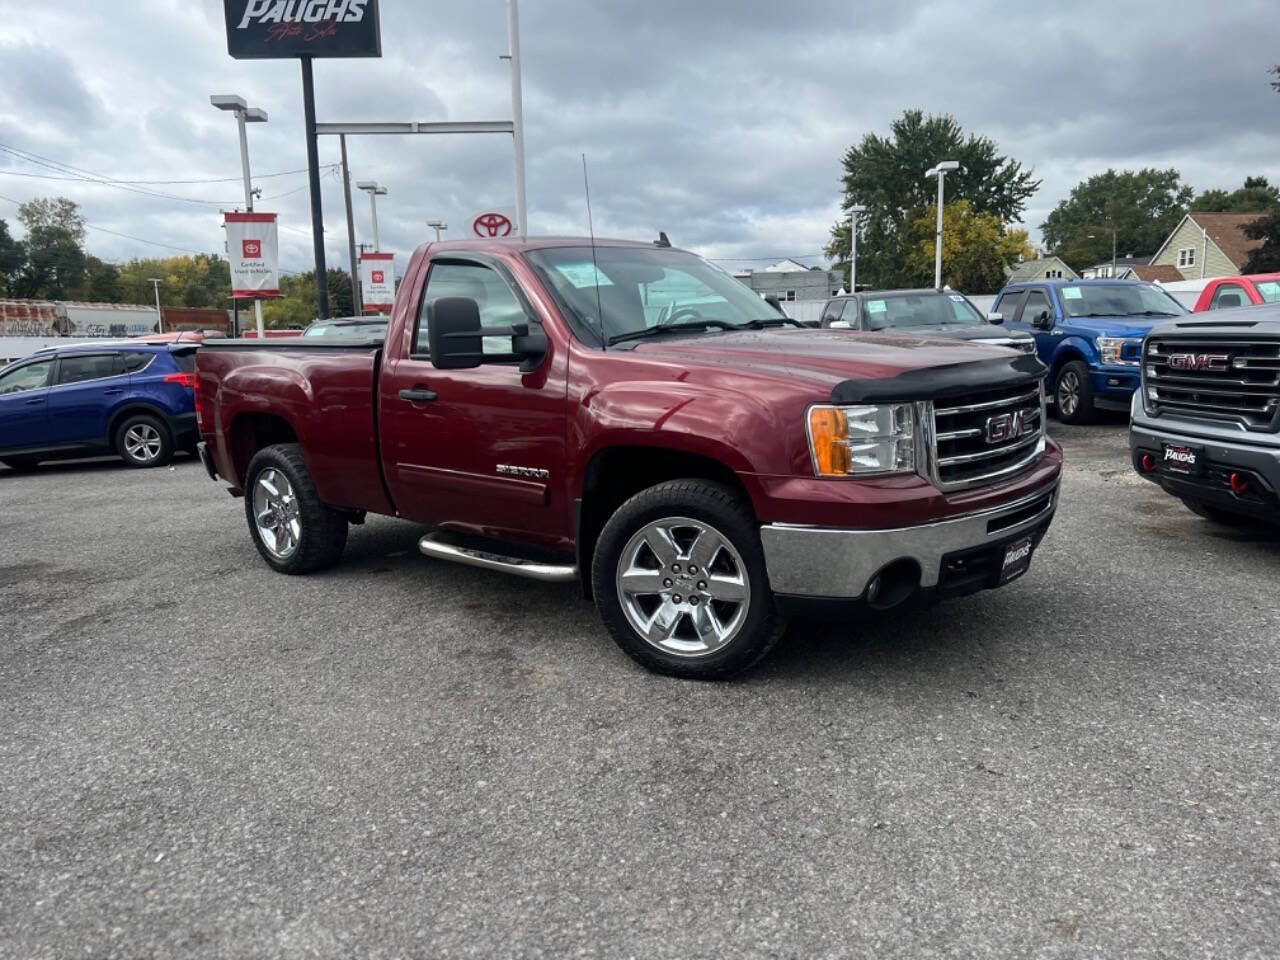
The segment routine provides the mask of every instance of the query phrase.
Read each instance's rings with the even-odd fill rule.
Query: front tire
[[[1064,365],[1059,372],[1054,389],[1055,406],[1058,418],[1061,422],[1076,425],[1093,423],[1096,418],[1093,393],[1086,364],[1081,361],[1071,361]]]
[[[618,645],[637,662],[655,672],[683,678],[709,680],[725,679],[754,665],[772,649],[786,626],[772,598],[756,521],[738,493],[725,485],[698,479],[668,481],[647,489],[630,498],[609,518],[597,541],[592,564],[592,588],[603,621]]]
[[[247,519],[254,542],[261,556],[277,572],[292,575],[305,574],[332,566],[340,560],[347,539],[348,525],[344,515],[321,502],[298,444],[278,444],[263,448],[251,459],[246,475],[244,499]]]

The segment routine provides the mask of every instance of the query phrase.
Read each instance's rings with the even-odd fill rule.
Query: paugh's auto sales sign
[[[238,59],[257,59],[301,57],[381,57],[378,0],[224,0],[229,55]]]
[[[233,298],[246,299],[279,297],[278,260],[278,229],[275,213],[225,213],[225,220],[228,257],[230,262]]]

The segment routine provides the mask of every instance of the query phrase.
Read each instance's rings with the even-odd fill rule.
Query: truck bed
[[[245,469],[264,432],[275,442],[295,440],[301,445],[320,499],[336,508],[394,513],[381,473],[376,424],[376,386],[383,348],[380,341],[312,342],[300,338],[262,343],[251,341],[210,341],[201,346],[196,362],[201,415],[214,436],[211,450],[220,475],[232,482],[234,492],[242,492]]]

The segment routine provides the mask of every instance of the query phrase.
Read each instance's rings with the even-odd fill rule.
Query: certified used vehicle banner
[[[225,221],[228,255],[230,263],[233,299],[279,298],[278,249],[278,231],[275,213],[225,213]]]
[[[394,303],[395,293],[394,270],[394,253],[363,253],[360,258],[361,298],[364,313],[385,313],[390,311]]]

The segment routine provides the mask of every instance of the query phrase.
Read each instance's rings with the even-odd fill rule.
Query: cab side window
[[[841,312],[843,309],[845,301],[837,300],[831,300],[825,306],[821,322],[822,327],[827,327],[832,322],[841,318]]]
[[[848,325],[850,329],[861,329],[861,323],[859,322],[860,304],[858,300],[854,299],[850,299],[845,302],[843,313],[840,318]]]
[[[495,270],[479,264],[444,262],[431,265],[419,312],[413,346],[413,356],[429,357],[428,322],[428,307],[434,300],[444,297],[464,297],[474,300],[478,304],[481,326],[501,326],[529,320],[513,292]],[[484,337],[483,349],[486,354],[508,354],[511,349],[510,337]]]
[[[1016,322],[1017,318],[1017,311],[1024,294],[1022,290],[1007,292],[999,297],[992,307],[991,311],[1001,313],[1004,323]]]
[[[0,377],[0,395],[22,392],[47,386],[52,366],[52,360],[42,362],[32,363],[9,372]]]
[[[1053,322],[1054,311],[1045,292],[1038,289],[1033,289],[1028,294],[1023,306],[1022,321],[1028,323],[1033,323],[1042,313],[1047,313],[1049,322]]]
[[[57,385],[66,385],[118,376],[126,371],[120,354],[98,354],[100,355],[67,356],[60,359],[57,380]]]

